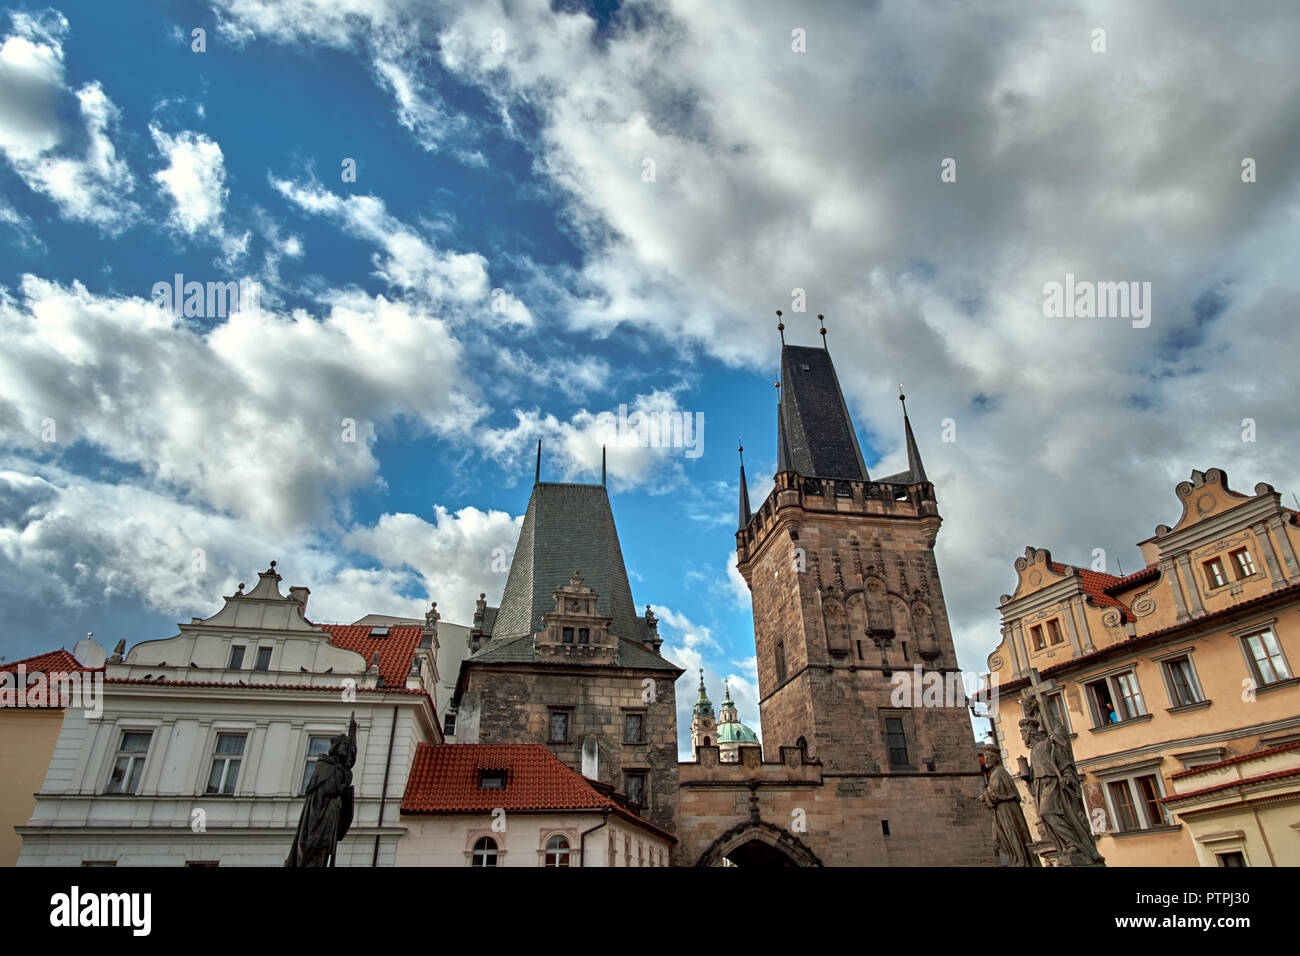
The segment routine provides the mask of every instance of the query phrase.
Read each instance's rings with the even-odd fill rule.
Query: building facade
[[[358,725],[358,754],[353,773],[356,796],[352,830],[339,846],[338,866],[392,865],[400,836],[399,807],[418,744],[441,742],[432,689],[436,687],[437,617],[432,614],[424,626],[317,625],[305,617],[308,589],[295,587],[282,596],[273,562],[250,593],[240,588],[214,616],[181,625],[178,636],[119,649],[105,664],[102,714],[68,710],[28,821],[16,830],[23,840],[18,865],[240,865],[281,866],[289,853],[313,764],[354,715]]]
[[[1035,695],[1052,724],[1062,726],[1071,741],[1098,847],[1110,866],[1278,865],[1293,859],[1300,839],[1297,774],[1274,776],[1294,761],[1293,743],[1300,741],[1300,683],[1294,672],[1300,653],[1300,525],[1272,487],[1261,482],[1250,496],[1230,489],[1225,472],[1211,468],[1176,486],[1182,513],[1174,526],[1160,525],[1153,536],[1139,543],[1146,566],[1124,577],[1058,563],[1047,550],[1030,548],[1016,562],[1017,588],[1001,600],[1003,639],[987,660],[998,687],[994,729],[1004,762],[1013,773],[1028,752],[1018,730],[1025,700]],[[1033,806],[1026,800],[1026,814],[1034,831]],[[1251,816],[1268,806],[1268,816]]]

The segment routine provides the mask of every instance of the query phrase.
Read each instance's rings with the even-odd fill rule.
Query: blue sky
[[[415,3],[404,0],[225,0],[107,4],[91,1],[8,7],[0,16],[0,598],[7,625],[0,651],[13,660],[94,634],[105,644],[163,637],[276,559],[287,583],[311,586],[313,617],[347,621],[367,612],[418,614],[432,596],[448,620],[468,623],[479,590],[495,602],[505,581],[491,555],[513,547],[540,437],[545,479],[599,480],[597,414],[620,407],[704,414],[703,452],[612,447],[610,487],[635,600],[659,611],[670,657],[690,669],[680,692],[693,698],[694,668],[705,667],[715,702],[729,677],[744,721],[757,725],[752,626],[743,584],[729,568],[736,515],[737,436],[743,434],[755,506],[774,471],[775,308],[785,309],[788,341],[813,345],[822,311],[870,471],[885,475],[904,466],[896,382],[902,381],[945,521],[938,557],[962,665],[977,671],[998,639],[996,604],[1026,543],[1086,565],[1097,546],[1130,571],[1140,565],[1134,543],[1175,514],[1172,486],[1195,468],[1224,467],[1239,487],[1300,488],[1291,445],[1297,204],[1295,78],[1286,65],[1300,26],[1286,4],[1246,4],[1240,17],[1177,4],[972,4],[960,17],[904,3],[743,6],[686,3]],[[1151,280],[1157,309],[1149,330],[1118,320],[1045,320],[1040,288],[1070,272],[1100,280]],[[258,281],[262,310],[236,317],[164,317],[149,305],[154,284],[178,273],[194,281]],[[940,182],[940,160],[957,157],[957,182]],[[1251,30],[1252,14],[1275,17],[1268,37]],[[1243,418],[1258,421],[1258,441],[1241,442]],[[1258,162],[1258,181],[1241,182],[1244,156]],[[1089,48],[1097,24],[1109,31],[1106,51]]]

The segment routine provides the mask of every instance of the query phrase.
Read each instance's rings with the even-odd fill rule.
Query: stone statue
[[[990,745],[984,748],[985,766],[991,768],[986,788],[979,798],[993,814],[993,835],[997,846],[1009,861],[1007,865],[1021,867],[1037,867],[1041,865],[1037,855],[1029,847],[1033,841],[1020,806],[1020,797],[1014,780],[1001,761],[1000,751],[996,746]]]
[[[1050,734],[1043,731],[1036,700],[1030,699],[1026,707],[1027,717],[1019,722],[1024,743],[1031,750],[1026,782],[1035,800],[1038,815],[1057,850],[1058,865],[1075,866],[1104,865],[1104,860],[1098,852],[1085,814],[1080,781],[1063,728],[1056,726]]]
[[[354,791],[352,783],[352,770],[357,754],[357,726],[354,714],[350,717],[348,733],[333,736],[329,752],[316,760],[311,780],[307,785],[305,799],[290,853],[285,863],[285,867],[332,867],[336,865],[337,845],[347,834],[353,819]]]

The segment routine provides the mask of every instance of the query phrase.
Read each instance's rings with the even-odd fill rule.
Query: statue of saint
[[[1001,761],[999,749],[992,744],[984,748],[985,766],[991,768],[986,788],[979,799],[993,812],[993,836],[1000,851],[1010,861],[1007,865],[1021,867],[1037,867],[1041,865],[1037,855],[1029,847],[1033,841],[1020,806],[1020,797],[1014,780]]]
[[[352,714],[348,732],[332,738],[329,752],[316,760],[311,779],[307,786],[304,803],[290,853],[285,863],[285,867],[332,867],[336,865],[337,844],[346,836],[352,822],[354,793],[351,771],[357,756],[357,725]]]
[[[1026,709],[1032,715],[1020,721],[1023,742],[1031,749],[1027,781],[1035,801],[1038,815],[1058,851],[1058,859],[1061,865],[1105,865],[1098,851],[1084,812],[1081,784],[1068,741],[1061,726],[1054,727],[1050,735],[1043,731],[1036,706]]]

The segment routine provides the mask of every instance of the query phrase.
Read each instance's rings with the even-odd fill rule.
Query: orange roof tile
[[[393,625],[388,628],[388,636],[380,638],[371,637],[372,627],[368,625],[323,624],[322,627],[330,633],[330,643],[337,647],[359,653],[364,657],[368,668],[375,654],[379,653],[379,672],[388,688],[404,686],[411,665],[411,659],[421,639],[422,629],[420,625]]]
[[[1079,579],[1085,593],[1094,604],[1101,607],[1115,607],[1121,610],[1123,617],[1128,620],[1134,619],[1134,615],[1124,603],[1106,593],[1124,580],[1116,576],[1083,568],[1052,562],[1051,569],[1058,574],[1064,574],[1071,566]]]
[[[417,750],[401,806],[402,813],[490,813],[495,809],[518,812],[606,810],[675,841],[674,837],[623,808],[617,801],[600,793],[590,780],[568,767],[542,744],[434,744],[420,743]],[[507,775],[504,789],[480,789],[479,772],[483,770],[504,770]]]
[[[38,674],[65,674],[76,672],[103,670],[103,668],[88,668],[80,664],[73,654],[63,648],[16,661],[0,663],[0,674],[10,675],[0,679],[0,686],[4,686],[11,680],[16,681],[19,666],[23,666],[27,685],[30,686],[33,677]],[[25,709],[59,709],[66,705],[66,698],[61,689],[58,698],[49,700],[45,705],[27,705]]]

